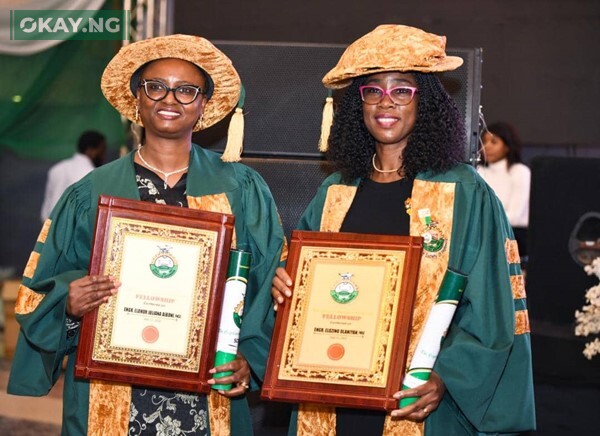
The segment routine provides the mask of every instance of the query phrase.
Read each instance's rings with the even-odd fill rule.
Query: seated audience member
[[[529,168],[521,162],[521,156],[522,144],[513,126],[505,122],[498,122],[488,126],[482,135],[483,149],[483,164],[479,165],[477,170],[482,177],[492,188],[500,200],[505,210],[519,247],[519,252],[523,262],[527,260],[527,233],[529,213],[529,207],[531,172]]]

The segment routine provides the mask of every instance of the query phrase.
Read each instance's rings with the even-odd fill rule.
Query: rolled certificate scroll
[[[461,274],[448,269],[444,276],[435,302],[429,313],[420,339],[418,343],[408,370],[404,378],[402,390],[414,388],[427,382],[440,350],[441,344],[453,317],[467,282],[467,277]],[[399,404],[400,408],[407,406],[417,401],[418,397],[407,397],[400,400]]]
[[[250,267],[251,253],[239,250],[231,250],[224,293],[217,344],[217,349],[215,359],[215,367],[232,361],[236,358],[246,290]],[[221,384],[214,384],[211,388],[221,390],[228,390],[232,388],[232,384],[223,385]],[[231,370],[226,372],[216,373],[213,377],[214,379],[227,376],[232,374]]]

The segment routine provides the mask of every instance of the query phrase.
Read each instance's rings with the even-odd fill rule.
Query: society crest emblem
[[[445,250],[447,241],[441,229],[440,229],[435,221],[432,221],[426,226],[425,230],[422,234],[423,238],[423,248],[425,252],[425,256],[430,257],[434,257],[441,253],[441,252]]]
[[[175,258],[170,251],[172,247],[166,246],[158,246],[160,252],[154,256],[150,265],[150,270],[156,277],[161,278],[168,278],[173,276],[177,272],[178,266],[177,262]]]
[[[338,303],[344,304],[353,301],[357,297],[358,293],[358,288],[350,279],[353,274],[351,273],[341,273],[339,274],[342,279],[342,281],[336,285],[334,289],[330,291],[331,297]]]

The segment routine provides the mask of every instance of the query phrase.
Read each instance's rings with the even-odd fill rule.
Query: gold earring
[[[136,106],[135,118],[135,122],[138,123],[139,123],[139,108],[140,107]]]
[[[203,119],[203,114],[202,114],[197,121],[194,127],[194,130],[197,131],[201,130]]]

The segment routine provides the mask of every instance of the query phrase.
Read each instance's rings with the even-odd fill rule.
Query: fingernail
[[[278,297],[277,300],[278,304],[282,304],[284,301],[283,297]]]
[[[285,293],[286,297],[291,297],[291,291],[287,290],[283,293]]]
[[[291,280],[287,280],[286,283],[287,286],[291,286],[292,285],[292,281]]]

